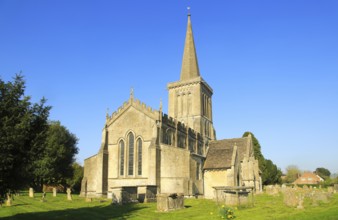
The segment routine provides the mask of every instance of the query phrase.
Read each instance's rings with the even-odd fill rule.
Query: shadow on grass
[[[1,218],[4,220],[12,220],[35,219],[33,220],[40,219],[46,220],[53,219],[70,219],[74,220],[79,219],[120,219],[122,220],[127,219],[134,212],[141,209],[143,209],[146,207],[138,207],[134,204],[126,204],[121,206],[116,206],[112,205],[101,207],[90,207],[70,209],[58,210],[42,212],[26,213],[18,214],[8,217]]]

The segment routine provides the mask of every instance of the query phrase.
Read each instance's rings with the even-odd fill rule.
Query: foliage
[[[281,183],[281,177],[282,173],[280,169],[276,168],[278,167],[270,160],[268,159],[266,160],[265,161],[265,169],[263,173],[262,174],[262,178],[264,181],[264,185],[270,185],[278,183]]]
[[[299,168],[295,165],[289,165],[286,169],[286,175],[285,182],[287,183],[291,183],[295,181],[301,174],[301,172]]]
[[[51,107],[46,105],[46,99],[42,98],[39,103],[31,103],[30,97],[25,95],[25,82],[22,75],[16,75],[12,81],[4,82],[0,77],[0,177],[0,198],[6,192],[10,190],[18,190],[28,186],[33,186],[40,185],[45,182],[51,182],[51,174],[56,181],[60,181],[65,176],[70,176],[72,170],[70,166],[73,162],[74,155],[77,153],[76,142],[76,137],[72,134],[64,127],[56,123],[49,123],[48,120]]]
[[[71,177],[66,179],[66,183],[72,188],[72,192],[80,192],[81,188],[81,183],[83,176],[83,171],[84,173],[83,167],[78,163],[76,162],[72,164],[73,174]]]
[[[222,219],[234,219],[237,217],[234,215],[234,211],[233,209],[229,207],[225,207],[223,204],[220,209],[219,213]]]
[[[31,179],[30,171],[32,170],[31,163],[36,157],[36,153],[38,153],[44,140],[47,127],[47,120],[51,106],[45,106],[46,101],[44,98],[38,103],[32,104],[29,97],[24,95],[25,87],[25,81],[21,75],[16,75],[13,81],[5,83],[4,81],[0,79],[0,153],[0,194],[4,194],[7,190],[17,190],[29,183]]]
[[[250,132],[245,132],[242,137],[246,137],[250,135],[251,135],[252,139],[253,146],[255,159],[257,159],[259,164],[259,168],[262,173],[262,179],[263,185],[274,184],[282,183],[281,182],[281,178],[282,174],[281,170],[277,168],[277,167],[271,160],[265,159],[261,151],[261,147],[259,142],[254,135]]]
[[[319,168],[317,168],[315,172],[315,173],[321,177],[325,180],[330,178],[331,174],[331,173],[328,169],[321,167]]]
[[[67,128],[63,126],[58,122],[50,122],[43,150],[39,158],[37,158],[34,162],[35,171],[33,172],[35,177],[35,183],[41,188],[43,184],[66,184],[66,178],[72,177],[73,173],[73,169],[72,165],[75,159],[75,154],[77,154],[78,150],[76,146],[77,142],[77,139],[75,135],[69,132]]]

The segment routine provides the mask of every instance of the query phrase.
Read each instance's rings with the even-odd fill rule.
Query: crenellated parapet
[[[168,116],[167,114],[163,114],[161,124],[161,143],[163,144],[185,149],[189,149],[191,153],[196,155],[205,156],[205,152],[204,147],[206,144],[204,139],[202,135],[193,129],[181,122]]]
[[[156,120],[160,117],[159,116],[160,112],[151,108],[152,107],[148,106],[144,103],[137,99],[131,98],[128,101],[124,102],[122,106],[121,106],[114,112],[109,116],[110,115],[107,115],[106,124],[110,124],[114,122],[117,119],[128,109],[132,106],[133,107],[141,111],[150,117]]]

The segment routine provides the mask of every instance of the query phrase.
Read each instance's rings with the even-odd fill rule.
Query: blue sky
[[[187,19],[187,6],[191,5],[192,23],[201,75],[214,90],[213,101],[213,117],[218,139],[240,137],[246,131],[252,131],[260,142],[264,156],[272,161],[283,170],[289,165],[296,165],[303,170],[313,170],[319,167],[326,167],[333,173],[338,171],[338,143],[337,139],[338,127],[338,1],[288,0],[225,0],[205,1],[143,0],[104,1],[34,0],[0,0],[0,77],[6,81],[11,80],[15,73],[22,71],[27,81],[26,93],[36,102],[43,96],[48,99],[48,104],[52,106],[51,119],[58,120],[79,138],[77,161],[83,163],[83,159],[98,153],[107,107],[112,114],[129,97],[130,87],[134,88],[136,98],[157,110],[161,99],[166,113],[168,97],[166,84],[179,79]]]

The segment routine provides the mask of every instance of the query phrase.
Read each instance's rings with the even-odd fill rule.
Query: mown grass
[[[26,195],[15,197],[12,207],[0,206],[0,219],[7,219],[73,219],[145,219],[149,220],[166,219],[221,219],[218,214],[219,208],[214,201],[202,199],[185,199],[185,209],[175,211],[166,213],[160,213],[156,211],[156,203],[138,204],[130,204],[121,206],[111,205],[108,200],[95,200],[92,202],[85,202],[85,200],[75,195],[72,201],[67,201],[65,193],[53,198],[51,194],[47,194],[46,202],[41,202],[41,194],[37,194],[35,198],[30,198]],[[254,207],[238,207],[235,211],[236,219],[265,220],[300,220],[305,219],[314,220],[318,219],[323,220],[338,220],[338,194],[334,195],[329,203],[322,203],[317,206],[313,206],[307,203],[304,210],[303,210],[288,207],[284,205],[282,196],[271,196],[263,194],[255,196]]]

